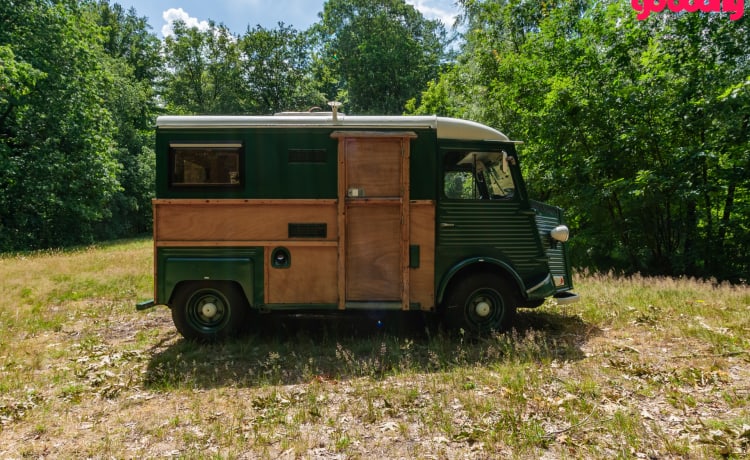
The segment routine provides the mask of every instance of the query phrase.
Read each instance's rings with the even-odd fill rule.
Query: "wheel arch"
[[[518,299],[524,299],[522,286],[524,286],[523,281],[514,269],[503,261],[496,259],[484,257],[476,257],[474,258],[466,259],[455,265],[447,272],[441,281],[437,292],[436,301],[436,305],[441,308],[446,295],[457,282],[476,273],[489,272],[505,278],[513,284],[517,290]]]
[[[167,305],[171,308],[173,306],[175,298],[183,287],[193,284],[210,284],[230,286],[234,289],[243,294],[247,308],[253,308],[253,304],[251,295],[252,291],[248,292],[248,286],[238,280],[230,279],[209,279],[211,280],[203,279],[190,279],[186,280],[182,280],[178,282],[172,287]]]

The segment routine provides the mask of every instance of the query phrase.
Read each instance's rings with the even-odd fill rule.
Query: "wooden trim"
[[[157,228],[156,219],[153,217],[156,216],[156,199],[152,199],[152,223],[153,265],[153,298],[155,302],[166,302],[168,299],[159,299],[158,292],[158,274],[157,239],[156,237],[157,233]]]
[[[410,234],[410,189],[409,185],[410,175],[409,164],[410,166],[410,146],[408,141],[402,138],[401,147],[401,157],[402,155],[400,184],[401,192],[401,243],[400,265],[402,275],[401,280],[402,285],[401,298],[403,310],[410,310],[410,277],[409,256]]]
[[[410,269],[410,303],[419,303],[422,310],[434,310],[435,270],[435,219],[436,209],[435,202],[430,200],[411,201],[410,216],[411,227],[410,244],[420,246],[420,262],[419,267]]]
[[[346,198],[347,193],[346,172],[346,144],[343,139],[339,138],[338,147],[338,194],[337,225],[338,239],[337,282],[338,307],[341,311],[345,309],[346,291]]]
[[[195,149],[202,148],[242,148],[243,146],[242,142],[224,143],[198,142],[194,143],[188,142],[170,142],[169,147],[172,148],[191,148]]]
[[[270,246],[274,247],[278,246],[291,247],[337,247],[337,241],[299,240],[235,240],[233,241],[159,241],[155,242],[155,247],[266,247]]]
[[[400,206],[403,200],[400,198],[355,198],[346,200],[346,207],[356,207],[375,206],[379,207],[384,206]]]
[[[264,281],[264,291],[263,295],[264,299],[264,304],[270,303],[270,269],[271,271],[270,263],[271,251],[272,249],[267,246],[263,248],[263,253]]]
[[[334,139],[353,138],[407,138],[411,139],[419,137],[414,131],[335,131],[329,136]]]
[[[153,205],[215,205],[219,206],[224,205],[283,205],[325,206],[334,204],[339,200],[333,199],[152,199]]]

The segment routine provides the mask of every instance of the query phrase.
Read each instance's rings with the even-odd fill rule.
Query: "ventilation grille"
[[[326,163],[327,151],[324,149],[290,149],[288,152],[288,163]]]
[[[327,223],[288,223],[288,238],[327,238]]]

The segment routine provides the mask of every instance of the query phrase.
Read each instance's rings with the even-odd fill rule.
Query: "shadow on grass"
[[[243,337],[220,344],[202,345],[182,340],[155,352],[147,368],[145,383],[148,388],[159,391],[178,388],[253,387],[267,385],[297,384],[323,380],[343,380],[361,377],[383,378],[400,373],[448,372],[456,368],[477,366],[494,367],[531,362],[573,361],[582,359],[584,355],[580,348],[589,338],[600,333],[598,329],[582,321],[579,317],[535,310],[519,312],[516,329],[510,332],[469,339],[460,334],[446,334],[440,326],[420,313],[349,313],[345,315],[266,315]]]

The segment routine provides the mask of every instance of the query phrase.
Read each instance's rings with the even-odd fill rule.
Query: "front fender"
[[[473,257],[461,261],[450,268],[443,277],[438,288],[436,302],[439,306],[442,302],[448,286],[453,279],[459,274],[472,269],[478,269],[485,266],[491,270],[500,271],[509,276],[516,284],[519,288],[520,292],[525,293],[525,285],[522,279],[514,269],[508,264],[498,259],[483,257]]]

